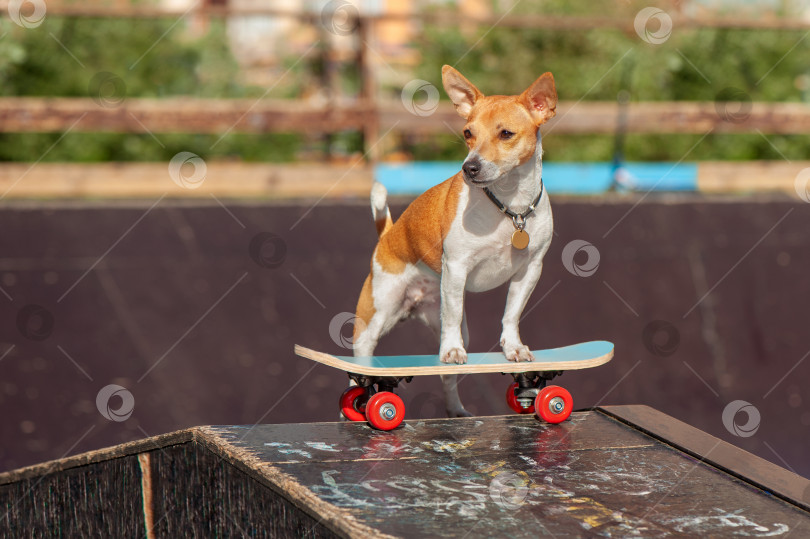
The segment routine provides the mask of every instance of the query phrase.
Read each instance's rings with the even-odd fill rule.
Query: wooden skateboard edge
[[[599,366],[608,362],[613,358],[614,352],[613,347],[607,354],[588,360],[556,362],[552,364],[541,362],[526,362],[486,365],[454,364],[426,367],[400,367],[394,368],[366,367],[343,361],[335,356],[295,344],[294,351],[296,355],[303,357],[346,372],[363,375],[396,377],[449,374],[500,373],[520,373],[534,370],[541,371],[552,371],[579,370]],[[547,365],[534,369],[529,367],[533,365]]]

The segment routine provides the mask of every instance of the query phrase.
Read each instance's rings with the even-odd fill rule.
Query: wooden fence
[[[394,130],[424,134],[446,133],[461,126],[462,122],[449,102],[441,102],[434,111],[420,115],[412,113],[399,101],[370,101],[361,99],[350,103],[334,105],[297,100],[204,99],[188,98],[128,99],[113,107],[104,106],[89,98],[0,98],[0,132],[39,132],[86,131],[144,133],[197,133],[220,134],[227,131],[247,133],[285,132],[322,133],[349,130]],[[634,133],[686,133],[701,134],[711,130],[720,133],[740,133],[805,134],[810,132],[810,106],[802,103],[782,103],[692,102],[633,102],[626,108],[626,131]],[[610,102],[580,102],[564,101],[559,103],[556,116],[545,129],[564,134],[615,134],[618,121],[618,104]]]

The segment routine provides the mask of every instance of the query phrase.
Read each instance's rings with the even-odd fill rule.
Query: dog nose
[[[462,169],[466,175],[470,178],[475,178],[480,171],[481,167],[480,161],[474,159],[463,163]]]

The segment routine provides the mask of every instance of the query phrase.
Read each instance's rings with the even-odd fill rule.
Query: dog
[[[534,361],[534,356],[521,339],[518,326],[521,314],[540,277],[545,256],[553,236],[551,204],[542,184],[542,147],[539,127],[556,114],[557,94],[552,73],[543,74],[521,94],[510,96],[485,96],[455,68],[445,65],[442,70],[443,85],[458,114],[467,121],[462,132],[469,151],[458,173],[417,197],[394,223],[387,202],[387,192],[381,183],[372,185],[371,206],[379,240],[372,257],[370,273],[365,280],[357,303],[353,342],[354,356],[372,356],[379,339],[403,319],[416,318],[428,326],[439,340],[441,362],[465,364],[469,339],[464,302],[465,291],[478,293],[509,283],[500,341],[503,352],[510,361]],[[455,375],[442,376],[448,417],[470,416],[460,401]]]

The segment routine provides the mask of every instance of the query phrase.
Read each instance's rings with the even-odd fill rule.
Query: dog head
[[[490,185],[516,167],[525,163],[534,155],[539,127],[556,114],[557,96],[553,75],[549,72],[542,75],[520,95],[508,96],[485,96],[468,80],[452,67],[445,65],[442,70],[443,85],[460,116],[466,120],[463,132],[469,152],[462,166],[464,179],[468,184],[480,187]]]

